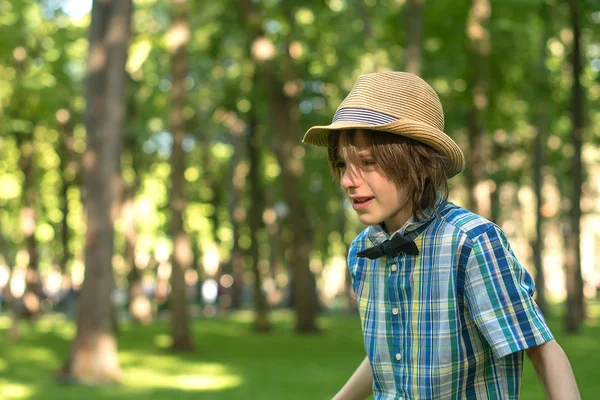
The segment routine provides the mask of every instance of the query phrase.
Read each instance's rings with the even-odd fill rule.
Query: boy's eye
[[[362,160],[362,165],[366,167],[371,167],[376,165],[376,163],[375,161],[370,159],[365,159],[367,160]]]

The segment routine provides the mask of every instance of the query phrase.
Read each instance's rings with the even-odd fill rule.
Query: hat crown
[[[398,119],[408,119],[424,123],[443,131],[444,127],[444,117],[442,105],[437,94],[429,84],[419,77],[413,74],[404,72],[381,72],[361,75],[357,80],[354,86],[348,95],[340,105],[337,111],[344,109],[366,109],[389,115]]]

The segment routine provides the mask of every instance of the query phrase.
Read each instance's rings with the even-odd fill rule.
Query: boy
[[[524,350],[532,361],[548,397],[552,399],[580,399],[568,358],[554,339],[533,299],[534,282],[515,257],[505,236],[498,226],[447,201],[448,180],[464,170],[464,156],[458,145],[444,133],[444,115],[438,96],[426,82],[414,75],[400,72],[363,74],[339,107],[330,125],[310,128],[302,142],[328,148],[330,167],[361,221],[368,226],[350,245],[348,263],[359,308],[367,357],[334,398],[338,400],[363,399],[373,392],[375,400],[410,399],[516,399],[519,395]]]

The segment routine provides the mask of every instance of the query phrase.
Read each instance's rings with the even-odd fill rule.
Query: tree
[[[25,277],[25,290],[21,298],[16,300],[14,305],[15,319],[14,323],[18,325],[18,316],[30,318],[34,318],[38,316],[40,311],[40,306],[41,282],[39,274],[39,246],[35,236],[36,225],[38,210],[38,193],[35,183],[34,152],[34,147],[33,132],[27,133],[17,134],[17,140],[20,150],[20,157],[19,164],[24,177],[20,214],[21,222],[21,227],[24,234],[27,248],[28,258],[27,271]],[[16,325],[15,332],[18,332]],[[18,337],[17,333],[14,338]]]
[[[249,177],[251,202],[249,216],[249,223],[251,243],[249,251],[252,261],[252,270],[254,274],[254,305],[255,313],[254,330],[261,332],[269,331],[271,327],[268,317],[268,307],[262,287],[262,278],[259,266],[260,257],[258,235],[258,231],[264,228],[263,218],[264,204],[264,191],[262,177],[260,173],[261,159],[261,152],[259,139],[256,133],[256,119],[253,111],[249,118],[248,128],[247,142],[249,169],[248,173]]]
[[[184,176],[186,165],[183,143],[186,136],[186,121],[184,110],[187,101],[185,80],[188,70],[186,51],[186,46],[190,39],[190,28],[187,21],[187,16],[189,4],[187,0],[172,0],[172,20],[167,37],[167,44],[170,57],[172,82],[171,91],[171,106],[169,118],[169,126],[173,139],[171,158],[171,180],[172,184],[170,201],[171,217],[171,232],[173,243],[170,306],[171,316],[170,321],[172,341],[172,348],[178,350],[190,350],[194,348],[190,333],[185,274],[192,264],[192,255],[190,239],[184,228],[183,221],[183,214],[187,206],[186,193],[186,181]]]
[[[572,158],[570,175],[571,185],[569,219],[569,229],[565,237],[565,261],[567,296],[567,309],[565,327],[568,332],[573,332],[577,331],[585,315],[584,311],[583,282],[581,271],[580,230],[581,210],[581,195],[583,178],[582,148],[584,128],[583,95],[583,89],[581,81],[582,62],[581,49],[581,32],[578,0],[569,0],[568,2],[573,39],[571,54],[572,82],[571,112],[572,124],[572,132],[571,141],[574,151]]]
[[[114,286],[112,263],[114,230],[114,222],[119,205],[120,179],[120,158],[126,111],[125,93],[126,81],[125,67],[130,33],[132,6],[131,0],[105,0],[93,2],[92,17],[89,33],[89,51],[86,76],[86,114],[87,146],[83,159],[83,167],[86,191],[85,204],[87,211],[87,222],[84,281],[79,298],[79,308],[77,318],[77,333],[72,345],[70,356],[62,371],[62,377],[80,382],[106,383],[120,379],[120,369],[117,357],[117,342],[115,337],[116,321],[111,296]]]
[[[489,33],[486,24],[491,14],[491,6],[489,0],[472,0],[467,23],[467,35],[469,39],[472,61],[472,68],[470,72],[471,86],[471,107],[468,114],[468,131],[469,151],[467,155],[467,167],[466,175],[469,194],[469,209],[486,217],[490,217],[490,209],[484,204],[482,186],[486,173],[486,158],[487,143],[485,135],[485,112],[488,106],[488,93],[489,82],[488,69],[490,46]]]
[[[128,284],[128,291],[129,313],[133,320],[142,324],[146,324],[152,321],[152,307],[149,298],[143,293],[142,276],[140,270],[136,264],[136,252],[138,237],[138,218],[136,208],[136,194],[140,186],[140,172],[144,167],[137,147],[139,144],[137,138],[132,135],[126,135],[125,140],[125,146],[122,157],[123,167],[123,171],[127,166],[129,173],[123,173],[123,189],[121,209],[123,236],[125,243],[123,252]]]
[[[408,0],[406,5],[407,47],[406,71],[420,76],[422,69],[422,57],[421,44],[423,36],[423,8],[425,0]]]
[[[245,20],[252,38],[252,54],[255,59],[259,82],[262,84],[272,118],[272,126],[277,133],[273,138],[273,149],[281,170],[281,178],[284,198],[290,211],[289,218],[293,241],[290,251],[289,263],[292,279],[293,302],[296,313],[296,330],[300,332],[317,332],[316,315],[318,303],[315,278],[309,268],[309,253],[312,246],[312,232],[306,207],[302,199],[300,181],[302,170],[302,163],[294,154],[294,148],[299,145],[301,135],[297,99],[299,84],[291,66],[289,51],[290,40],[286,37],[283,55],[279,59],[284,67],[283,76],[277,73],[272,59],[275,55],[274,45],[262,32],[260,15],[254,4],[248,0],[240,0],[240,7],[244,13]],[[292,24],[292,18],[286,15],[286,22]]]
[[[543,172],[544,162],[544,143],[547,139],[549,128],[548,101],[538,99],[538,103],[533,110],[533,123],[536,127],[536,133],[533,145],[533,178],[536,207],[535,234],[530,243],[532,250],[535,270],[536,302],[545,315],[548,311],[545,284],[546,282],[542,259],[544,244],[543,229],[543,215],[542,211],[543,201],[543,195],[542,191],[544,180]],[[551,36],[548,4],[544,2],[541,7],[540,21],[543,26],[539,49],[539,57],[535,64],[540,72],[534,86],[534,97],[539,93],[549,93],[550,89],[548,84],[549,74],[545,65],[547,54],[547,43]]]

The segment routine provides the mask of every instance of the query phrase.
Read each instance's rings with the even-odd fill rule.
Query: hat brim
[[[465,166],[465,161],[463,153],[459,146],[445,133],[427,124],[404,118],[389,123],[377,125],[371,125],[354,122],[344,122],[338,121],[326,126],[314,126],[307,131],[302,141],[303,143],[322,147],[327,147],[328,143],[328,134],[332,131],[355,129],[361,129],[377,131],[388,132],[395,134],[421,142],[430,146],[444,155],[449,159],[449,163],[446,167],[446,176],[450,178],[462,172]]]

